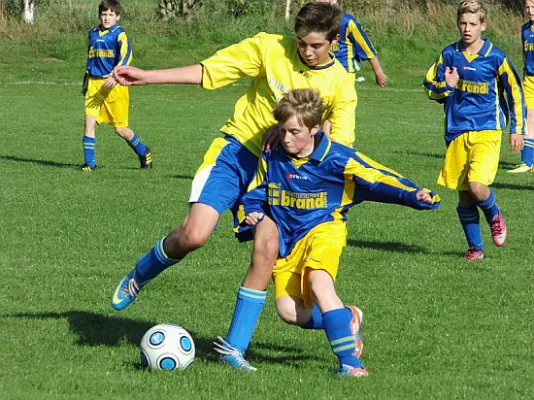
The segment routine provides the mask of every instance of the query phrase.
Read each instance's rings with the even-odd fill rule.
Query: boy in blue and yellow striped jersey
[[[152,155],[136,133],[129,128],[128,118],[129,114],[129,88],[118,85],[113,74],[113,69],[117,66],[130,64],[132,60],[132,51],[130,43],[123,28],[117,24],[120,19],[121,5],[118,0],[102,0],[99,5],[99,13],[100,25],[90,30],[89,35],[88,57],[84,81],[85,109],[85,130],[83,138],[84,158],[85,162],[81,167],[82,171],[91,172],[97,168],[95,153],[96,137],[95,130],[97,124],[105,123],[113,125],[115,132],[129,144],[138,156],[141,168],[152,168]]]
[[[279,103],[273,114],[280,125],[281,146],[262,155],[255,180],[251,185],[251,190],[242,198],[242,208],[236,229],[238,237],[245,239],[249,229],[267,215],[274,220],[280,233],[280,252],[273,273],[278,314],[286,322],[307,329],[322,329],[339,361],[338,375],[357,377],[368,376],[359,359],[363,347],[359,333],[362,314],[355,306],[345,306],[336,293],[334,284],[342,251],[346,244],[346,224],[348,209],[366,200],[403,205],[418,209],[436,209],[439,205],[439,197],[419,188],[409,180],[352,149],[332,141],[319,129],[324,107],[317,92],[307,89],[298,89],[289,92]],[[227,339],[219,338],[215,349],[224,354],[243,353],[247,348],[238,348]]]
[[[526,110],[519,75],[505,54],[482,35],[486,28],[485,18],[486,10],[481,1],[468,0],[459,2],[457,13],[457,22],[461,37],[460,41],[446,47],[428,71],[424,80],[424,87],[430,99],[444,104],[445,118],[445,139],[447,147],[444,165],[438,177],[438,184],[460,191],[457,212],[469,246],[464,258],[474,260],[484,258],[484,249],[480,228],[478,207],[482,210],[490,227],[494,244],[499,247],[504,246],[508,233],[493,191],[489,188],[495,177],[498,167],[502,132],[510,118],[510,144],[512,151],[519,152],[523,144]],[[508,102],[504,99],[505,92]]]
[[[112,306],[117,310],[123,310],[136,299],[140,289],[167,268],[179,262],[188,254],[204,245],[212,235],[222,212],[229,210],[236,214],[241,197],[255,174],[265,132],[276,123],[272,114],[277,102],[292,88],[313,88],[319,91],[325,103],[324,117],[332,123],[330,135],[333,140],[351,147],[354,141],[356,93],[352,79],[329,51],[338,36],[341,10],[334,5],[319,3],[307,3],[297,13],[294,26],[295,37],[261,33],[219,51],[199,64],[162,70],[145,71],[128,66],[116,68],[115,73],[120,84],[129,85],[158,84],[197,84],[206,89],[216,89],[236,82],[247,76],[252,78],[247,91],[236,103],[233,115],[221,128],[222,136],[213,141],[193,179],[189,211],[181,225],[175,228],[146,254],[138,259],[136,265],[117,286],[112,299]],[[238,292],[234,316],[229,331],[229,338],[249,337],[249,332],[254,329],[266,299],[266,291],[278,252],[278,232],[274,223],[266,217],[253,231],[254,242],[249,270]],[[223,360],[238,368],[246,368],[239,357],[224,357]]]
[[[523,51],[524,66],[523,87],[527,112],[527,134],[524,140],[524,145],[521,154],[521,163],[507,172],[512,173],[534,172],[534,0],[526,0],[524,3],[525,13],[529,20],[521,27],[521,35]]]
[[[373,69],[377,85],[384,87],[386,86],[388,79],[382,68],[378,58],[377,52],[358,20],[351,14],[344,12],[341,19],[340,28],[340,35],[337,43],[333,43],[332,50],[334,54],[348,72],[354,77],[356,72],[360,71],[362,61],[368,61]],[[338,4],[337,0],[315,0],[333,4]]]

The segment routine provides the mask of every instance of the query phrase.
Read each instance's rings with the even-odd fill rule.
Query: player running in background
[[[332,122],[331,138],[350,147],[354,141],[356,94],[352,79],[329,51],[331,45],[337,41],[341,11],[337,6],[320,3],[307,3],[299,10],[295,22],[295,38],[262,33],[219,51],[199,64],[164,70],[145,71],[131,67],[118,67],[115,72],[120,83],[126,85],[159,84],[199,84],[206,89],[217,89],[249,76],[253,79],[246,94],[236,102],[234,114],[220,129],[224,136],[214,140],[194,178],[189,202],[190,209],[182,224],[174,229],[147,253],[138,259],[135,266],[118,285],[113,296],[112,307],[121,311],[134,301],[145,284],[169,267],[179,262],[189,253],[204,245],[212,234],[222,212],[229,209],[236,215],[241,197],[246,191],[255,174],[262,146],[262,138],[265,131],[276,123],[272,114],[277,102],[292,88],[314,88],[320,92],[325,104],[324,118]],[[235,347],[246,348],[266,299],[266,291],[278,253],[278,231],[271,219],[265,218],[253,228],[254,242],[250,267],[237,295],[236,307],[227,338]],[[223,356],[222,360],[240,368],[248,368],[241,354]]]
[[[516,70],[507,56],[488,39],[481,37],[486,28],[486,10],[482,2],[476,0],[460,1],[457,10],[457,21],[461,40],[446,47],[428,71],[424,80],[424,87],[430,99],[444,104],[445,118],[445,139],[447,147],[444,165],[439,175],[438,183],[459,192],[458,216],[467,240],[469,248],[464,257],[470,261],[484,258],[484,249],[479,220],[480,207],[490,227],[494,244],[499,247],[505,246],[508,232],[494,193],[489,187],[494,180],[498,167],[502,132],[509,117],[511,121],[509,140],[512,151],[518,152],[522,149],[526,113],[520,79]],[[504,101],[503,92],[507,95],[508,104]]]
[[[130,43],[123,28],[118,25],[121,12],[121,3],[117,0],[102,0],[99,5],[99,11],[100,25],[90,30],[89,39],[88,55],[83,93],[85,97],[85,130],[83,138],[84,163],[81,167],[82,171],[91,172],[97,168],[95,153],[96,141],[95,127],[97,123],[113,124],[116,134],[125,140],[138,156],[141,168],[152,168],[152,156],[149,149],[129,126],[128,120],[129,112],[129,87],[118,85],[113,73],[114,66],[130,65],[132,58],[132,51]]]
[[[356,306],[345,306],[336,293],[334,284],[342,251],[346,244],[346,221],[349,208],[366,200],[404,205],[417,209],[433,209],[439,207],[439,198],[419,188],[407,179],[346,146],[333,142],[320,129],[324,108],[318,93],[309,89],[291,90],[279,103],[273,114],[281,127],[281,147],[263,154],[253,186],[258,185],[243,197],[244,210],[237,235],[244,235],[267,214],[276,224],[280,233],[280,254],[273,272],[278,315],[286,322],[307,329],[323,329],[333,351],[339,360],[338,376],[367,377],[367,372],[359,359],[363,347],[359,333],[362,314]],[[223,354],[244,353],[247,348],[236,347],[220,337],[215,349]]]
[[[521,35],[523,51],[524,67],[523,87],[527,112],[527,134],[524,139],[524,143],[521,155],[521,163],[506,172],[514,173],[534,172],[534,87],[534,0],[526,0],[524,3],[525,13],[529,20],[521,27]]]

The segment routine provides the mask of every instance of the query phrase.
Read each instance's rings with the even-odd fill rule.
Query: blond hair
[[[283,124],[293,116],[295,116],[301,126],[305,126],[310,129],[320,124],[322,119],[322,115],[324,111],[324,105],[320,97],[318,92],[310,89],[296,89],[290,91],[282,98],[273,112],[274,116],[278,123]]]
[[[481,23],[484,23],[486,17],[487,9],[483,1],[477,0],[463,0],[459,2],[457,9],[457,22],[459,22],[462,15],[468,13],[479,14]]]

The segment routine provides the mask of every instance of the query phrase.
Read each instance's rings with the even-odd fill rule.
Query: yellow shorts
[[[446,152],[444,165],[439,175],[437,183],[451,189],[462,190],[468,190],[468,182],[477,182],[489,186],[493,181],[497,172],[500,152],[502,131],[488,130],[483,131],[468,131],[463,134],[452,141],[449,145]]]
[[[344,221],[332,221],[319,224],[297,243],[289,256],[277,260],[273,273],[276,299],[286,296],[293,296],[302,299],[306,307],[311,308],[313,305],[306,272],[310,269],[319,269],[324,270],[335,280],[337,274],[341,253],[346,244],[347,230]]]
[[[92,116],[96,118],[98,124],[110,124],[117,128],[121,128],[128,127],[129,107],[129,92],[128,87],[117,84],[114,88],[110,89],[103,86],[107,78],[89,78],[87,90],[85,97],[85,115]]]
[[[523,89],[525,98],[526,106],[528,110],[534,110],[534,76],[526,76],[523,81]]]

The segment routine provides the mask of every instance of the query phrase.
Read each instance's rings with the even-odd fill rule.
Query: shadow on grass
[[[67,163],[56,162],[47,160],[43,160],[28,158],[6,155],[0,155],[0,159],[25,163],[36,164],[46,166],[64,168],[68,168],[79,167],[79,164]]]
[[[193,176],[185,175],[181,175],[177,174],[179,175],[172,175],[171,177],[176,179],[187,180],[193,180],[194,177]]]
[[[387,251],[391,252],[404,253],[413,253],[428,254],[428,251],[424,247],[397,242],[388,242],[366,241],[360,240],[348,239],[346,244],[352,247],[357,247],[367,249],[371,249]]]
[[[106,346],[110,347],[119,346],[125,341],[138,346],[145,332],[159,322],[138,320],[74,310],[75,311],[57,312],[27,313],[2,314],[1,317],[34,319],[39,320],[49,319],[68,320],[69,330],[79,337],[73,344],[80,346]],[[318,359],[316,357],[300,354],[304,351],[297,348],[266,343],[254,343],[252,348],[247,352],[247,360],[274,363],[299,365],[301,361]],[[218,362],[218,355],[213,349],[214,338],[203,337],[193,331],[188,329],[195,342],[196,350],[196,356],[207,361]],[[260,353],[275,351],[287,353],[280,356],[271,356]],[[140,363],[132,363],[132,368],[141,369]]]
[[[520,191],[529,190],[534,190],[534,182],[529,185],[523,185],[504,183],[495,182],[490,185],[494,188],[503,189],[516,190]]]

